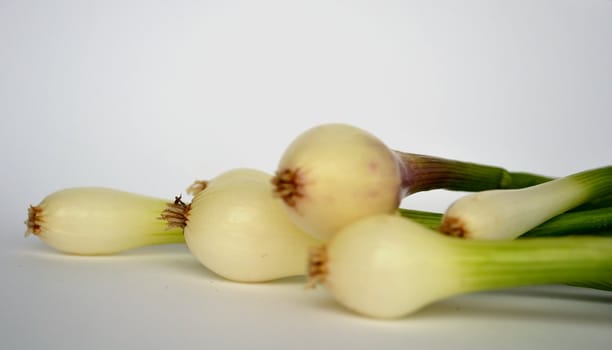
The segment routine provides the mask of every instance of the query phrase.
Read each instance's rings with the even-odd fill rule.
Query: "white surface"
[[[208,178],[233,167],[247,166],[272,171],[285,146],[302,130],[320,123],[342,121],[368,129],[396,149],[419,152],[559,176],[610,163],[612,119],[612,1],[356,1],[352,2],[220,1],[5,1],[0,1],[0,136],[1,146],[0,347],[4,349],[217,348],[464,348],[605,349],[612,341],[612,300],[610,294],[570,288],[531,288],[458,297],[435,304],[405,320],[379,321],[360,318],[335,305],[324,291],[303,291],[301,279],[252,286],[219,280],[199,265],[182,246],[145,248],[115,257],[82,258],[60,255],[34,238],[22,239],[27,205],[37,203],[46,195],[61,188],[88,185],[107,186],[171,199],[196,178]],[[407,198],[404,207],[441,211],[459,194],[435,191]]]

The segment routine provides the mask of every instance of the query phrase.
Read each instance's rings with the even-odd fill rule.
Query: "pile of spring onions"
[[[273,173],[244,168],[232,169],[209,179],[196,181],[187,188],[191,201],[178,196],[173,200],[150,197],[107,188],[69,188],[51,194],[28,209],[26,236],[32,234],[60,252],[78,255],[111,255],[127,250],[155,244],[184,244],[203,266],[226,279],[239,282],[263,282],[294,276],[305,276],[308,286],[323,285],[337,302],[362,315],[380,318],[402,317],[436,301],[458,294],[541,284],[563,284],[612,290],[612,165],[554,178],[525,172],[511,172],[499,167],[392,150],[375,136],[361,129],[345,124],[323,124],[305,131],[288,146]],[[470,192],[449,206],[443,214],[398,207],[403,199],[411,194],[433,189]]]

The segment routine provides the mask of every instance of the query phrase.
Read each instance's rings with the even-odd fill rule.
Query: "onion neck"
[[[185,243],[185,237],[184,239],[183,229],[178,227],[173,227],[175,228],[170,228],[160,232],[149,234],[146,241],[146,245],[161,245],[168,244]]]
[[[518,172],[509,172],[503,168],[424,155],[394,151],[403,167],[402,185],[407,195],[418,192],[436,189],[444,189],[458,191],[481,191],[493,189],[511,189],[522,188],[549,181],[551,178],[534,174]]]

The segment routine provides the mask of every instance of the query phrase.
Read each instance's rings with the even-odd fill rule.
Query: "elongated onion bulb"
[[[367,316],[379,318],[395,318],[409,314],[433,302],[456,294],[528,285],[556,283],[609,283],[612,278],[612,239],[599,237],[571,237],[537,238],[509,241],[481,241],[463,240],[442,235],[410,220],[398,216],[376,215],[358,221],[344,228],[323,246],[312,249],[309,259],[309,274],[312,284],[323,283],[339,303],[356,312]]]
[[[181,229],[167,229],[165,221],[160,219],[160,215],[167,205],[168,201],[107,188],[85,187],[87,188],[70,188],[53,193],[42,200],[39,205],[30,207],[26,235],[34,234],[51,247],[66,253],[85,255],[111,254],[134,248],[157,244],[178,243],[185,242]]]
[[[598,207],[598,208],[567,212],[559,215],[543,223],[521,235],[519,238],[548,237],[575,235],[589,235],[612,236],[612,207]],[[438,230],[441,224],[443,214],[434,212],[413,210],[401,208],[397,211],[400,215],[427,227],[431,229]]]
[[[205,189],[196,193],[186,212],[186,220],[184,230],[187,246],[195,257],[206,267],[220,276],[231,280],[245,282],[259,282],[300,275],[305,275],[307,251],[310,246],[317,245],[318,241],[301,231],[288,217],[280,202],[270,195],[272,190],[271,175],[251,169],[237,169],[220,175],[207,183]]]
[[[391,213],[395,211],[404,195],[401,185],[402,179],[400,164],[395,154],[380,140],[366,131],[344,124],[325,124],[308,130],[296,138],[289,146],[280,160],[276,174],[273,180],[276,194],[283,199],[289,214],[296,224],[310,234],[319,239],[327,239],[344,226],[358,219],[377,213]]]
[[[444,214],[440,230],[446,234],[471,239],[494,240],[514,239],[548,220],[590,200],[609,195],[612,191],[612,166],[590,170],[522,189],[506,190],[492,190],[469,194],[452,203]]]

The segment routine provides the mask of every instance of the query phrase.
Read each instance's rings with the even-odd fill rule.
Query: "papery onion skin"
[[[194,256],[206,267],[215,273],[227,279],[242,282],[261,282],[306,274],[306,259],[308,247],[319,244],[319,242],[299,229],[288,217],[281,202],[271,196],[272,186],[270,182],[271,175],[251,169],[239,169],[225,173],[208,182],[206,189],[196,194],[190,206],[184,231],[187,245]]]
[[[48,245],[64,253],[80,255],[104,255],[117,253],[127,250],[150,245],[178,243],[185,242],[181,229],[167,229],[165,221],[159,218],[167,204],[165,200],[108,188],[94,187],[81,187],[61,190],[48,195],[38,205],[30,207],[26,235],[34,234]]]

